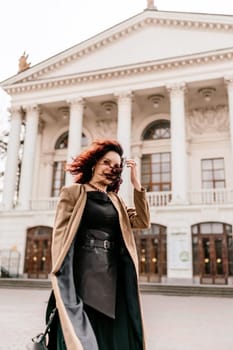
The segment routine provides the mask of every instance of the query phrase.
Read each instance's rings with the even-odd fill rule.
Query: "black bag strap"
[[[49,320],[46,326],[45,330],[43,334],[46,336],[46,335],[48,332],[52,323],[53,319],[54,319],[57,308],[54,308],[51,313],[49,317]]]
[[[48,333],[51,325],[55,316],[57,309],[58,308],[54,308],[50,314],[49,319],[46,325],[46,327],[43,333],[40,334],[36,337],[31,340],[36,339],[38,343],[39,340],[40,342],[45,340],[46,336]]]

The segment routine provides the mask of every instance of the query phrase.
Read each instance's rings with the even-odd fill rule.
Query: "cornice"
[[[210,18],[203,20],[203,15],[200,19],[197,15],[195,20],[190,16],[182,19],[171,16],[169,18],[169,13],[165,13],[156,11],[148,11],[137,16],[131,21],[126,21],[106,31],[53,57],[48,59],[24,72],[21,73],[20,76],[15,76],[9,79],[13,81],[18,78],[17,84],[41,79],[44,74],[58,69],[63,66],[81,58],[125,37],[147,26],[157,26],[182,28],[186,30],[196,29],[197,30],[210,30],[213,32],[233,32],[233,22],[222,21],[224,22],[210,21]]]
[[[2,87],[9,95],[21,93],[39,91],[52,88],[62,88],[69,86],[104,80],[121,78],[133,76],[141,74],[173,70],[174,69],[179,69],[207,65],[214,63],[227,62],[227,61],[232,62],[233,58],[233,48],[226,50],[213,51],[201,54],[191,55],[173,58],[174,59],[168,59],[136,64],[122,67],[117,67],[95,71],[82,73],[74,75],[60,77],[43,80],[31,81]]]

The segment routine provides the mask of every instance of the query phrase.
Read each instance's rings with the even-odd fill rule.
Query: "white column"
[[[68,163],[72,162],[72,158],[76,157],[81,151],[82,147],[82,134],[83,120],[83,116],[84,102],[82,98],[77,98],[77,99],[70,101],[69,100],[70,105],[70,109],[69,130],[68,146],[67,159],[67,163]],[[73,181],[73,180],[72,176],[68,173],[66,175],[66,185],[70,185]]]
[[[14,200],[14,196],[16,187],[17,172],[19,157],[20,136],[21,126],[21,112],[19,108],[11,107],[11,117],[10,130],[9,141],[7,151],[7,156],[5,174],[4,178],[3,199],[3,205],[4,209],[8,210],[12,209]]]
[[[231,78],[226,78],[225,80],[227,87],[228,97],[229,115],[230,133],[231,146],[231,150],[232,160],[233,158],[233,77]]]
[[[129,158],[131,157],[131,121],[132,115],[131,117],[132,111],[132,96],[131,92],[125,92],[118,95],[118,115],[117,134],[117,138],[123,148],[124,152],[124,157]],[[132,205],[132,186],[130,182],[130,175],[128,169],[124,169],[122,177],[123,181],[120,192],[125,201],[128,205]]]
[[[32,194],[33,179],[35,166],[35,161],[37,138],[39,118],[39,108],[36,106],[30,106],[26,108],[26,129],[24,145],[24,149],[22,163],[19,191],[19,201],[18,205],[20,209],[24,209],[26,210],[30,208],[30,202]]]
[[[41,173],[43,173],[45,178],[48,179],[48,180],[45,185],[44,183],[42,188],[43,190],[42,197],[51,197],[52,195],[52,190],[53,174],[54,156],[55,152],[53,151],[51,152],[46,152],[43,157],[44,159],[44,161],[41,165]],[[42,182],[43,184],[43,179],[41,179],[39,188],[41,188]]]
[[[135,143],[131,149],[132,158],[136,161],[137,167],[137,174],[141,182],[141,171],[142,163],[141,165],[142,159],[142,142],[136,144]]]
[[[185,124],[184,92],[185,86],[184,84],[180,84],[167,87],[170,94],[170,101],[171,123],[171,143],[172,175],[172,204],[185,204],[187,199],[187,162],[186,147]]]
[[[42,197],[41,188],[39,185],[41,174],[41,163],[40,161],[42,149],[42,144],[43,132],[45,127],[45,123],[43,120],[39,119],[38,129],[37,140],[35,157],[36,163],[35,162],[34,174],[34,178],[33,183],[34,183],[32,191],[32,198],[35,198]],[[44,179],[43,177],[43,182],[42,188],[46,186]],[[41,110],[40,112],[40,118],[41,116]],[[47,179],[50,179],[46,177],[44,177]]]

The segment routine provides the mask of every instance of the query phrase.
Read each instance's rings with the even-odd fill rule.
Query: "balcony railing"
[[[233,204],[233,189],[207,189],[209,190],[191,191],[187,192],[187,198],[186,205],[214,205]],[[147,192],[147,196],[148,202],[150,207],[163,207],[171,204],[172,198],[172,191],[166,191],[164,192]],[[58,200],[57,196],[53,198],[47,198],[31,200],[30,203],[30,210],[55,210]]]
[[[165,206],[168,205],[172,198],[172,193],[171,191],[168,191],[164,192],[147,192],[147,198],[149,205],[149,207]]]
[[[214,205],[233,204],[233,189],[207,189],[209,190],[191,191],[187,192],[187,199],[186,203],[189,205]],[[166,192],[148,192],[147,197],[150,207],[166,206],[170,204],[172,199],[172,194],[171,190]]]
[[[35,199],[30,201],[30,209],[33,210],[55,210],[58,201],[58,197],[50,197],[52,198]]]
[[[188,192],[188,203],[192,205],[200,205],[198,204],[207,205],[213,205],[232,204],[233,202],[233,189],[229,189],[223,188],[225,189],[212,189],[196,191],[192,191]]]

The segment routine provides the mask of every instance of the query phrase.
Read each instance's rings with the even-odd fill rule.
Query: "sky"
[[[1,50],[0,59],[0,82],[16,74],[18,69],[18,60],[24,51],[29,55],[28,60],[32,66],[93,36],[143,11],[147,5],[147,0],[6,0],[8,1],[1,0],[0,5],[0,46]],[[183,0],[154,0],[154,3],[158,10],[163,11],[193,12],[202,13],[211,13],[233,15],[233,0],[197,0],[193,1]],[[9,98],[0,89],[0,130],[5,127],[6,113],[6,109],[9,104]]]

